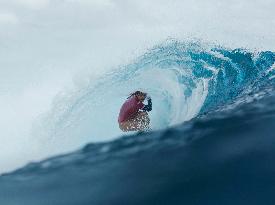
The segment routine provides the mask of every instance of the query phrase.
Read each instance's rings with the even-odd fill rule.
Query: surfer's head
[[[128,98],[133,97],[131,96],[135,96],[139,101],[143,102],[145,99],[147,95],[147,93],[139,91],[134,91],[136,92],[131,93]]]

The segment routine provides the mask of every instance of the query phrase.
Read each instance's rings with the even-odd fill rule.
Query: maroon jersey
[[[118,118],[118,123],[126,121],[134,117],[138,112],[141,109],[145,106],[142,102],[138,101],[137,97],[135,96],[133,96],[131,97],[125,101],[120,110],[119,116]]]

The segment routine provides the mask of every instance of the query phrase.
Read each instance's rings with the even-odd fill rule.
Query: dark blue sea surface
[[[178,82],[185,85],[184,94],[187,99],[197,86],[196,81],[203,78],[209,80],[208,93],[198,114],[190,120],[164,129],[122,137],[112,141],[101,143],[92,143],[77,151],[38,162],[29,164],[11,173],[0,175],[0,204],[9,205],[122,205],[154,204],[159,205],[185,204],[190,205],[262,205],[273,205],[275,201],[275,166],[274,162],[275,150],[275,89],[274,84],[275,64],[275,53],[269,51],[253,53],[242,49],[233,50],[216,47],[209,49],[202,49],[200,45],[175,42],[169,42],[155,48],[135,63],[126,67],[132,72],[154,66],[166,70],[173,67],[179,70],[188,67],[193,72],[182,75],[177,75]],[[129,72],[125,72],[124,76],[117,74],[116,81],[125,80]],[[172,102],[169,109],[174,110]]]

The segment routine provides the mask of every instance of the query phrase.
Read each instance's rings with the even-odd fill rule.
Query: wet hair
[[[135,92],[128,94],[130,95],[126,98],[128,99],[132,97],[132,96],[141,95],[145,95],[146,98],[147,94],[147,93],[139,91],[135,91]]]

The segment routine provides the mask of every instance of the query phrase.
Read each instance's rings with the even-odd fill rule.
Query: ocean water
[[[228,83],[226,79],[222,80],[223,76],[236,78],[233,88],[228,90],[228,98],[237,96],[244,82],[248,92],[254,79],[259,82],[260,71],[253,72],[254,77],[243,79],[249,71],[237,73],[242,62],[235,62],[237,56],[227,56],[226,51],[239,49],[253,54],[253,63],[260,52],[275,50],[273,42],[275,42],[274,1],[270,0],[241,1],[197,0],[193,1],[183,0],[175,0],[171,2],[155,0],[122,1],[118,0],[65,0],[61,1],[51,0],[2,0],[0,6],[0,140],[5,143],[0,143],[0,173],[8,172],[23,166],[32,161],[37,161],[56,155],[74,151],[91,142],[101,142],[117,139],[123,134],[116,125],[117,111],[129,93],[136,89],[144,89],[151,92],[156,102],[151,117],[154,130],[165,129],[196,117],[200,113],[213,109],[220,104],[226,103],[226,97],[222,95],[222,90]],[[207,55],[212,58],[216,55],[217,59],[228,58],[217,62],[205,59]],[[206,54],[195,59],[200,50],[204,50]],[[219,87],[215,96],[215,81]],[[229,65],[230,58],[235,61]],[[126,75],[136,74],[132,78]],[[196,65],[197,71],[192,70]],[[221,67],[225,66],[223,73]],[[212,97],[207,97],[209,92]]]
[[[149,0],[61,0],[2,0],[0,6],[0,204],[10,205],[25,204],[35,205],[106,204],[274,204],[274,167],[272,161],[274,153],[274,121],[275,41],[274,0],[230,0],[226,1],[214,0]],[[130,92],[137,89],[149,92],[153,101],[153,109],[150,113],[152,131],[145,133],[124,133],[117,127],[118,110]]]
[[[90,84],[83,90],[62,101],[57,100],[51,112],[41,118],[34,130],[47,130],[46,136],[66,136],[70,139],[63,145],[67,147],[80,141],[81,136],[91,132],[95,135],[109,136],[115,135],[117,131],[110,128],[100,132],[98,126],[116,127],[116,123],[106,117],[107,115],[114,119],[118,116],[116,111],[122,101],[116,96],[126,94],[135,88],[140,87],[149,92],[153,100],[153,110],[150,114],[153,132],[132,134],[108,141],[91,143],[76,151],[39,162],[34,162],[11,173],[3,174],[0,178],[0,203],[5,204],[53,205],[86,204],[256,204],[273,204],[275,183],[273,159],[275,147],[274,129],[275,117],[275,92],[274,88],[275,60],[275,53],[270,51],[250,51],[243,49],[229,49],[194,41],[182,42],[172,38],[151,49],[132,63],[121,67]],[[95,118],[93,125],[86,123]]]

